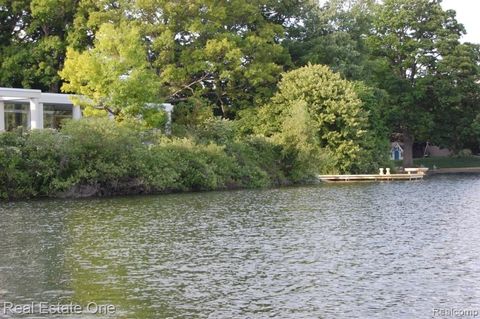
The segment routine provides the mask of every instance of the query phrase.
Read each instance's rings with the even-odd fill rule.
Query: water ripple
[[[0,300],[20,304],[33,301],[116,304],[120,318],[432,318],[434,309],[480,309],[480,207],[480,178],[473,176],[450,176],[409,183],[342,184],[280,189],[69,201],[54,200],[10,203],[0,205]],[[84,314],[78,318],[91,318]]]

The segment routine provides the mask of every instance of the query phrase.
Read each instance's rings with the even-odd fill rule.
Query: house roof
[[[401,146],[399,142],[393,142],[392,145],[391,150],[395,150],[393,149],[397,148],[402,152],[403,152],[403,148]]]
[[[66,94],[46,93],[41,92],[41,90],[29,89],[24,89],[10,88],[0,87],[0,101],[13,101],[28,102],[29,99],[38,99],[40,103],[63,104],[73,104],[70,99],[70,95]]]

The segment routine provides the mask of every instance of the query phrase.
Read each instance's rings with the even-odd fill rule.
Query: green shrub
[[[123,186],[130,183],[133,179],[137,178],[140,165],[138,161],[138,152],[145,147],[142,143],[141,131],[127,123],[119,123],[103,118],[89,118],[81,121],[70,121],[65,124],[60,134],[65,140],[62,151],[62,164],[60,168],[59,177],[55,182],[54,188],[59,191],[64,191],[76,185],[95,185],[101,188],[110,188],[120,191]]]
[[[49,195],[52,191],[52,183],[58,178],[59,168],[63,165],[62,158],[62,153],[66,144],[65,137],[51,130],[34,130],[25,135],[25,143],[23,147],[24,163],[20,168],[28,173],[30,177],[29,182],[31,189],[32,196],[44,196]]]
[[[64,196],[71,197],[98,196],[120,194],[196,191],[252,187],[264,187],[287,184],[297,180],[293,178],[291,164],[288,159],[291,151],[271,138],[249,136],[241,139],[237,136],[232,122],[221,120],[207,120],[205,125],[194,131],[191,138],[170,138],[128,122],[119,123],[103,118],[86,118],[79,121],[67,121],[60,131],[44,130],[8,132],[0,134],[0,198],[7,199],[47,196]]]
[[[23,151],[24,139],[21,132],[7,132],[0,134],[0,199],[6,199],[18,197],[29,197],[32,191],[29,185],[30,175],[22,169],[24,162]]]
[[[289,178],[294,181],[302,181],[320,172],[326,173],[335,171],[340,173],[353,172],[372,169],[367,165],[372,159],[370,154],[379,149],[374,145],[366,145],[366,140],[370,143],[376,143],[369,135],[370,128],[368,107],[373,108],[370,104],[362,101],[356,91],[363,92],[352,83],[345,80],[325,66],[319,65],[308,65],[284,74],[279,84],[279,89],[268,104],[259,109],[255,116],[250,112],[242,112],[239,128],[244,132],[248,132],[248,125],[252,125],[252,132],[269,138],[283,147],[283,157],[289,173]],[[367,96],[367,92],[361,96]]]
[[[239,143],[233,143],[227,146],[227,151],[235,160],[237,164],[236,170],[232,172],[232,180],[234,180],[239,187],[265,187],[271,184],[268,174],[261,166],[254,154],[254,149],[247,144]]]
[[[180,174],[176,166],[177,159],[174,153],[170,152],[167,148],[156,145],[151,145],[147,148],[143,149],[137,154],[139,166],[139,175],[141,176],[147,192],[172,192],[181,189],[181,181]]]
[[[194,144],[193,141],[186,139],[175,139],[173,140],[163,140],[156,145],[152,147],[153,152],[161,157],[169,157],[172,171],[176,173],[171,175],[176,177],[172,185],[174,190],[208,190],[224,188],[227,184],[232,166],[230,160],[224,152],[222,147],[213,144],[209,145]]]
[[[459,151],[458,152],[458,153],[453,155],[453,157],[461,158],[465,158],[472,157],[472,151],[469,149],[463,149]]]
[[[227,144],[235,140],[236,134],[236,130],[235,126],[234,121],[218,118],[212,118],[207,119],[202,123],[196,126],[192,133],[195,137],[198,142],[207,144],[212,142],[223,145]]]
[[[0,197],[5,199],[8,198],[25,198],[39,196],[44,196],[50,194],[51,189],[51,185],[57,176],[60,163],[61,149],[63,144],[60,136],[51,130],[44,130],[40,131],[22,132],[23,131],[8,132],[0,134]]]

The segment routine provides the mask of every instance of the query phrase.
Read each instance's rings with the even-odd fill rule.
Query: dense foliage
[[[43,196],[66,196],[70,197],[141,193],[143,194],[165,192],[209,190],[245,187],[262,187],[285,184],[289,182],[289,172],[282,159],[282,147],[259,137],[239,140],[232,136],[222,141],[215,142],[204,136],[215,136],[216,126],[230,126],[230,122],[215,122],[205,128],[196,137],[171,139],[144,129],[133,123],[119,123],[105,119],[91,119],[67,122],[60,132],[49,130],[24,132],[19,131],[0,134],[0,198],[8,199]]]
[[[77,9],[77,1],[63,0],[0,0],[0,86],[13,87],[38,88],[47,91],[56,92],[60,90],[61,82],[58,72],[63,66],[67,45],[68,30],[72,29],[74,19]]]
[[[150,97],[150,101],[184,102],[192,107],[199,106],[212,108],[224,117],[233,117],[236,110],[261,104],[271,96],[283,68],[290,63],[289,54],[279,42],[284,36],[283,24],[289,17],[286,8],[295,8],[289,2],[281,3],[267,0],[253,1],[238,0],[234,1],[211,1],[207,0],[169,1],[146,0],[142,1],[119,1],[117,6],[109,7],[110,1],[98,1],[82,19],[81,28],[94,36],[83,40],[88,46],[72,46],[67,53],[66,64],[61,76],[68,83],[62,88],[69,92],[78,92],[103,99],[100,105],[95,99],[93,105],[116,110],[114,114],[128,112],[129,106],[120,107],[115,99],[110,100],[111,95],[115,95],[120,87],[137,87],[140,83],[149,88],[148,92],[138,103]],[[295,1],[297,7],[302,2]]]
[[[344,80],[337,74],[332,72],[328,67],[319,65],[308,65],[285,74],[279,85],[279,90],[270,103],[259,110],[257,120],[253,125],[254,131],[297,151],[300,158],[311,158],[315,171],[332,172],[348,172],[371,171],[384,157],[373,160],[366,155],[381,145],[382,152],[386,153],[385,144],[375,144],[371,137],[369,118],[369,113],[363,106],[355,87],[351,82]],[[323,161],[318,157],[323,153]]]
[[[404,166],[412,163],[412,146],[415,141],[428,142],[459,152],[467,147],[476,153],[480,150],[480,45],[459,42],[465,31],[452,10],[443,10],[440,0],[327,0],[321,5],[315,0],[236,0],[228,1],[206,0],[78,0],[0,0],[0,86],[34,88],[52,92],[64,91],[83,95],[76,102],[83,106],[84,115],[93,119],[65,125],[61,131],[0,133],[0,198],[83,193],[100,194],[164,192],[264,186],[305,181],[319,173],[376,171],[379,166],[388,166],[389,141],[395,139],[404,142]],[[160,134],[167,118],[159,105],[166,102],[174,104],[172,137]],[[107,113],[114,117],[115,123],[99,119]]]
[[[309,62],[325,64],[348,79],[364,82],[376,92],[377,103],[380,107],[378,114],[385,120],[381,125],[385,125],[384,137],[404,141],[404,165],[411,165],[412,155],[412,146],[415,141],[432,143],[449,148],[455,152],[467,147],[479,151],[478,124],[475,120],[480,112],[480,58],[478,44],[460,43],[460,38],[465,32],[463,25],[458,22],[454,10],[443,10],[440,0],[387,0],[383,1],[365,0],[329,0],[317,11],[316,18],[308,20],[301,35],[286,42],[294,63],[301,67]]]

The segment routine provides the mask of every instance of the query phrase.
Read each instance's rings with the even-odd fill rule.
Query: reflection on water
[[[330,185],[270,190],[260,190],[69,201],[54,200],[7,203],[0,203],[0,300],[20,304],[35,302],[86,304],[90,302],[117,305],[116,318],[425,318],[433,317],[433,309],[480,309],[480,177],[476,176],[432,177],[424,181]],[[100,318],[85,314],[66,318]]]

